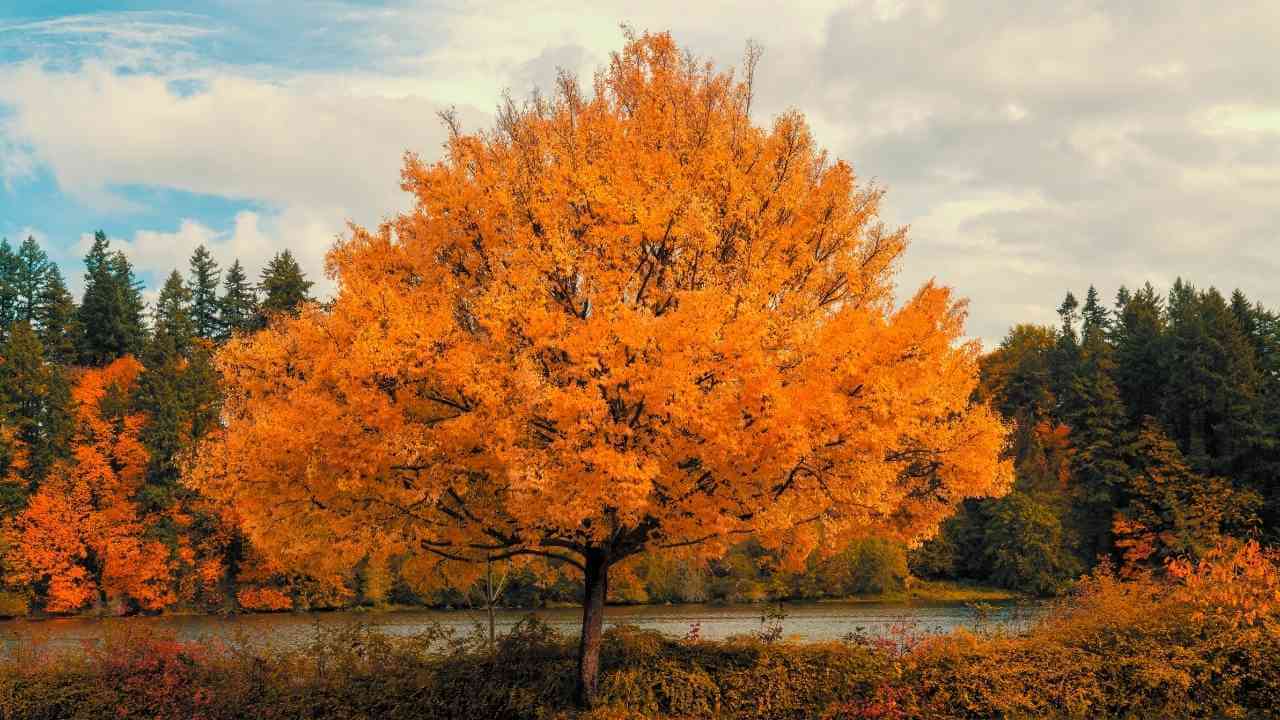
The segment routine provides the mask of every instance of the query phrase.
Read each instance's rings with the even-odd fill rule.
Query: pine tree
[[[1256,457],[1266,442],[1263,424],[1260,384],[1254,347],[1227,302],[1217,290],[1212,288],[1205,293],[1202,303],[1214,355],[1214,367],[1220,383],[1214,394],[1210,429],[1212,441],[1209,454],[1215,459],[1208,472],[1248,483],[1261,479],[1253,476],[1252,470],[1256,463]]]
[[[1125,504],[1115,518],[1116,543],[1127,565],[1153,563],[1158,565],[1164,560],[1179,557],[1198,557],[1213,546],[1228,527],[1250,525],[1257,502],[1256,494],[1235,492],[1229,482],[1219,477],[1205,477],[1192,470],[1173,441],[1168,438],[1154,421],[1147,418],[1130,449],[1129,463],[1133,469],[1131,481],[1125,486]]]
[[[1079,305],[1073,293],[1068,292],[1058,310],[1061,326],[1050,358],[1049,373],[1050,387],[1055,399],[1057,413],[1061,418],[1070,413],[1067,407],[1070,401],[1074,379],[1080,359],[1080,344],[1076,329],[1079,318],[1078,309]]]
[[[2,423],[16,430],[16,438],[25,447],[27,455],[26,467],[18,473],[26,482],[28,489],[34,489],[44,478],[55,461],[68,455],[72,430],[69,386],[60,368],[46,361],[44,349],[35,333],[25,321],[11,325],[12,331],[0,346],[0,412],[7,414]]]
[[[98,230],[91,248],[85,259],[86,271],[84,296],[78,312],[78,318],[81,329],[80,358],[85,365],[104,365],[117,358],[128,354],[137,355],[143,347],[147,335],[143,319],[144,305],[138,283],[128,260],[121,252],[112,252],[105,233]]]
[[[39,318],[44,286],[49,270],[53,265],[33,237],[29,236],[21,245],[14,258],[13,282],[15,293],[15,319],[35,325]]]
[[[153,313],[153,335],[148,348],[148,355],[158,352],[166,355],[176,353],[185,357],[189,352],[197,333],[195,321],[192,316],[192,291],[187,287],[178,271],[174,269],[168,277],[157,299]]]
[[[263,272],[259,286],[263,297],[259,309],[259,324],[264,326],[271,316],[278,314],[296,314],[302,305],[312,300],[309,294],[313,282],[306,280],[305,275],[289,250],[284,250],[273,257]]]
[[[1091,285],[1088,289],[1085,302],[1081,310],[1082,328],[1081,333],[1083,342],[1087,343],[1090,336],[1095,333],[1105,335],[1110,328],[1110,318],[1108,312],[1101,302],[1099,294],[1095,287]]]
[[[219,302],[219,324],[221,331],[221,338],[225,339],[236,333],[251,331],[255,327],[258,312],[256,292],[253,286],[249,284],[248,279],[238,258],[228,269],[223,279],[223,295]]]
[[[180,476],[179,457],[215,422],[218,396],[211,341],[197,336],[191,313],[191,293],[176,270],[169,275],[157,300],[154,315],[154,332],[144,357],[144,371],[139,379],[136,399],[137,409],[144,413],[147,420],[140,437],[149,452],[147,482],[139,498],[144,508],[150,510],[167,509],[186,495],[178,482]]]
[[[1259,384],[1258,398],[1261,428],[1261,433],[1256,439],[1255,452],[1244,475],[1246,480],[1262,495],[1263,503],[1260,513],[1263,527],[1272,542],[1280,542],[1280,316],[1257,303],[1250,303],[1243,293],[1237,291],[1232,295],[1231,309],[1238,325],[1252,347]]]
[[[1076,495],[1076,523],[1082,545],[1082,555],[1089,559],[1111,552],[1110,519],[1117,504],[1121,489],[1126,485],[1129,473],[1124,454],[1127,444],[1127,428],[1125,408],[1113,378],[1114,364],[1111,348],[1105,335],[1105,318],[1099,316],[1095,297],[1079,351],[1079,359],[1063,409],[1074,451],[1071,466]]]
[[[17,258],[7,238],[0,238],[0,340],[6,336],[10,327],[17,319],[17,311],[18,297],[16,285],[16,272]]]
[[[1171,345],[1170,354],[1170,383],[1166,415],[1168,427],[1194,469],[1202,473],[1240,478],[1266,443],[1260,382],[1253,347],[1224,298],[1214,289],[1198,292],[1188,284],[1178,281],[1171,292],[1169,306]]]
[[[217,338],[221,333],[219,313],[220,308],[217,294],[220,277],[218,265],[205,247],[201,245],[194,252],[190,260],[189,286],[191,294],[191,317],[197,336],[211,340]]]
[[[1162,405],[1168,382],[1168,341],[1163,302],[1151,284],[1147,283],[1134,294],[1117,298],[1117,314],[1112,333],[1115,350],[1117,386],[1128,410],[1130,420],[1136,423],[1146,416],[1161,417],[1163,412]]]
[[[56,264],[50,263],[42,286],[37,319],[38,333],[49,361],[62,365],[72,364],[77,358],[77,340],[80,334],[78,310]]]
[[[1202,468],[1208,466],[1207,414],[1213,382],[1208,335],[1200,310],[1198,294],[1194,287],[1178,278],[1169,292],[1168,308],[1169,328],[1169,392],[1167,396],[1165,417],[1170,433],[1192,465]]]

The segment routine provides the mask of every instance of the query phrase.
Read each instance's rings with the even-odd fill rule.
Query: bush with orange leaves
[[[1199,563],[1193,564],[1185,560],[1172,561],[1168,566],[1169,574],[1179,581],[1177,596],[1196,608],[1195,619],[1224,623],[1235,628],[1262,626],[1274,630],[1280,614],[1280,549],[1261,547],[1255,540],[1240,544],[1224,544],[1214,549]]]

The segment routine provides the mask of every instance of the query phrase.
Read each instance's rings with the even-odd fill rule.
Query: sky
[[[886,187],[885,221],[910,227],[911,243],[898,278],[901,296],[933,277],[970,299],[969,333],[991,346],[1016,322],[1052,323],[1063,293],[1096,284],[1105,297],[1148,281],[1163,289],[1179,276],[1280,306],[1280,2],[1233,2],[1029,0],[974,2],[888,0],[824,3],[681,2],[369,2],[358,0],[217,0],[205,3],[0,0],[0,234],[16,241],[33,234],[60,264],[74,291],[81,285],[81,259],[93,230],[103,228],[152,287],[203,242],[225,266],[238,257],[254,272],[276,251],[289,247],[319,280],[325,251],[350,222],[369,226],[409,207],[398,178],[404,151],[438,156],[444,137],[436,112],[455,107],[466,128],[487,128],[504,90],[519,98],[550,84],[561,67],[587,78],[624,42],[619,25],[672,33],[679,44],[725,68],[738,63],[749,40],[764,46],[753,113],[761,124],[790,107],[804,111],[820,144],[851,164],[862,180]]]

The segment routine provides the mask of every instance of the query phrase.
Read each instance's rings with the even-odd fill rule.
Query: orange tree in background
[[[578,693],[587,702],[594,692],[603,609],[610,567],[636,553],[668,547],[712,556],[749,534],[795,558],[875,531],[911,540],[930,532],[964,497],[1001,492],[1010,472],[999,459],[1005,430],[989,408],[972,403],[978,345],[962,341],[963,307],[946,289],[929,283],[896,308],[891,282],[906,236],[877,222],[880,190],[858,185],[850,167],[817,149],[801,114],[788,111],[764,129],[749,120],[754,52],[744,81],[695,61],[663,33],[630,40],[597,77],[590,95],[565,75],[553,96],[502,108],[494,131],[467,135],[446,115],[451,134],[443,160],[431,165],[409,155],[402,178],[417,207],[372,231],[356,228],[327,257],[338,291],[332,305],[277,319],[265,332],[230,341],[218,358],[227,385],[225,431],[204,448],[191,480],[209,494],[235,503],[251,539],[277,561],[319,571],[375,553],[399,552],[449,563],[535,555],[578,568],[585,578]],[[441,566],[418,561],[420,573],[434,574]]]
[[[133,500],[143,482],[148,453],[137,437],[145,419],[130,410],[129,398],[143,367],[131,357],[122,358],[103,368],[85,371],[71,396],[76,408],[73,460],[58,463],[31,498],[26,509],[14,519],[9,540],[16,553],[11,580],[44,588],[45,609],[52,612],[71,612],[103,600],[120,609],[159,610],[172,603],[170,553],[162,543],[146,537],[151,520],[142,516]]]

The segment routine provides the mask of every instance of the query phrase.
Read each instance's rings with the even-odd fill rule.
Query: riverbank
[[[892,604],[896,603],[945,604],[1009,602],[1032,600],[1030,596],[1003,588],[953,581],[934,581],[913,579],[905,590],[885,593],[852,595],[838,598],[763,600],[752,603],[646,603],[610,602],[611,607],[694,607],[701,606],[724,607],[747,604],[763,606],[779,602],[796,606],[815,604]],[[345,612],[374,614],[430,611],[453,612],[479,612],[484,608],[460,606],[439,606],[386,603],[387,604],[312,608],[304,612]],[[302,612],[298,610],[238,610],[232,613],[212,613],[198,609],[178,607],[147,616],[182,618],[235,615],[275,615]],[[77,613],[53,615],[39,614],[0,614],[0,627],[8,620],[36,621],[54,619],[103,618],[120,616],[104,611],[85,611]],[[501,610],[528,612],[551,609],[579,608],[579,604],[566,602],[548,602],[539,607],[529,607],[498,605]]]
[[[77,655],[32,649],[0,662],[0,720],[94,720],[125,717],[218,720],[247,717],[275,720],[301,717],[394,720],[458,718],[637,720],[644,718],[736,719],[822,718],[1140,718],[1271,718],[1280,703],[1280,611],[1274,595],[1280,583],[1272,560],[1233,562],[1168,579],[1093,577],[1024,631],[962,630],[941,636],[917,635],[909,626],[884,639],[854,634],[839,642],[797,643],[769,639],[787,635],[763,632],[714,641],[623,627],[609,629],[603,647],[599,704],[590,714],[577,711],[572,702],[575,642],[541,621],[525,620],[490,649],[483,637],[436,629],[408,637],[391,636],[362,625],[341,628],[291,650],[243,648],[215,642],[189,643],[142,632],[119,633]]]

